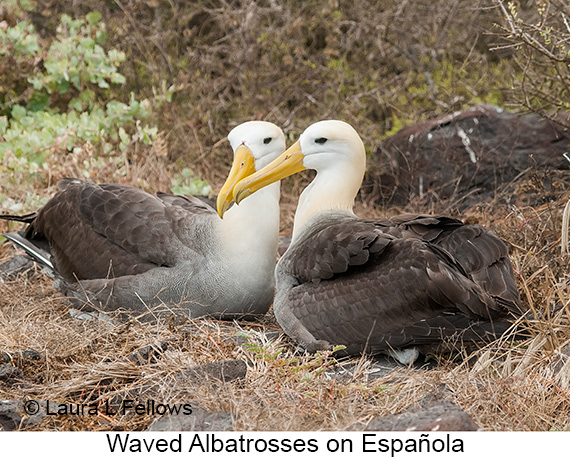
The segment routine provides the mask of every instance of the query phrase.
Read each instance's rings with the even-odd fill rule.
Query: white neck
[[[279,211],[280,183],[278,182],[261,189],[250,197],[241,202],[239,206],[235,205],[226,212],[219,225],[221,238],[221,242],[225,244],[224,251],[232,257],[244,262],[244,258],[254,258],[263,263],[268,261],[274,266],[276,257],[279,233]],[[259,259],[267,259],[263,261]]]
[[[362,182],[364,172],[364,168],[359,166],[347,167],[343,165],[333,168],[327,168],[317,172],[317,174],[313,181],[305,188],[300,197],[294,221],[292,241],[296,238],[310,221],[320,213],[326,211],[343,211],[353,214],[354,201]]]

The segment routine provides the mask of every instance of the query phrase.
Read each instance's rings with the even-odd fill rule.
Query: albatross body
[[[77,304],[87,302],[103,310],[125,309],[140,314],[151,312],[154,317],[160,311],[181,313],[191,318],[206,315],[225,317],[266,313],[274,297],[274,270],[277,253],[279,222],[279,184],[269,186],[244,205],[230,207],[222,221],[215,210],[196,198],[163,194],[152,195],[134,187],[118,184],[95,184],[74,179],[65,179],[59,183],[59,191],[30,221],[24,236],[27,241],[37,244],[47,241],[55,269],[63,279],[58,287]],[[218,201],[219,209],[225,211],[231,201],[231,190],[237,181],[267,164],[285,150],[285,140],[282,130],[270,123],[254,121],[239,125],[230,132],[228,138],[234,151],[234,161],[226,185],[222,188]]]
[[[520,300],[506,246],[493,232],[479,225],[467,225],[447,217],[407,214],[389,219],[361,220],[353,214],[353,204],[365,172],[365,151],[361,139],[351,126],[341,121],[321,121],[307,128],[298,141],[272,163],[236,184],[233,195],[238,203],[271,183],[303,169],[316,169],[316,177],[301,194],[295,217],[291,246],[277,264],[274,309],[276,318],[287,334],[308,350],[328,349],[333,345],[345,345],[347,354],[377,353],[438,344],[447,339],[459,338],[464,341],[486,341],[497,337],[511,325],[507,317],[521,314]]]

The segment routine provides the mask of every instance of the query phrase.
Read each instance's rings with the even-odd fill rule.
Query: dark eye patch
[[[324,144],[327,140],[327,138],[321,137],[322,138],[315,139],[315,143],[320,144]]]
[[[272,140],[272,138],[270,137],[268,137],[264,139],[263,142],[265,144],[269,144]]]

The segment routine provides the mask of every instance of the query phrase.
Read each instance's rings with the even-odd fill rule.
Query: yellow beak
[[[233,193],[234,187],[239,181],[255,172],[255,159],[250,149],[244,145],[240,145],[236,150],[234,154],[234,158],[230,172],[217,198],[217,212],[222,219],[224,214],[233,200]]]
[[[234,199],[238,204],[243,200],[258,190],[272,183],[306,169],[303,165],[304,156],[301,150],[299,141],[298,141],[273,161],[257,172],[242,180],[234,186],[233,193]]]

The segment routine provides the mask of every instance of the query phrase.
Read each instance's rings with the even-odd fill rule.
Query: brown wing
[[[45,238],[49,241],[52,255],[59,272],[66,280],[108,278],[141,273],[157,266],[172,266],[178,259],[182,243],[178,234],[181,225],[185,224],[192,215],[189,210],[193,203],[186,199],[179,201],[174,197],[156,197],[133,187],[117,184],[96,184],[67,178],[60,183],[60,191],[39,211],[37,217],[27,230],[27,237],[31,239]]]
[[[514,277],[512,266],[508,257],[508,249],[506,244],[492,231],[482,225],[465,225],[459,220],[446,217],[415,214],[403,214],[389,219],[374,221],[381,230],[398,238],[415,238],[430,242],[442,248],[448,252],[474,282],[478,284],[490,295],[502,301],[511,312],[519,315],[524,312],[520,304],[520,297]]]
[[[388,219],[375,220],[374,223],[384,231],[398,238],[416,238],[431,242],[436,242],[443,235],[451,232],[464,225],[459,220],[443,216],[436,216],[420,214],[405,213]]]
[[[296,249],[295,261],[290,263],[290,270],[293,276],[304,282],[313,282],[318,284],[321,280],[330,279],[336,274],[344,273],[352,266],[364,265],[370,259],[370,255],[381,252],[394,237],[382,233],[369,223],[362,221],[351,219],[349,223],[342,222],[328,226],[317,226],[303,243],[309,249]]]
[[[281,266],[294,276],[296,284],[287,292],[284,302],[275,306],[288,306],[293,314],[316,340],[324,340],[336,344],[346,344],[348,353],[353,353],[437,342],[461,332],[468,338],[483,339],[487,331],[484,326],[477,332],[470,328],[477,323],[490,323],[508,314],[502,300],[492,296],[473,280],[458,261],[445,249],[414,236],[397,238],[383,230],[376,222],[347,219],[317,225],[284,255]]]

